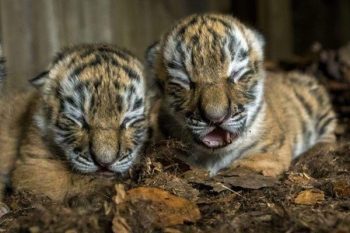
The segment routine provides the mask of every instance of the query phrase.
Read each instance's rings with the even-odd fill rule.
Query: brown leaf
[[[153,207],[148,209],[148,215],[153,215],[154,224],[159,227],[165,227],[179,224],[183,224],[185,221],[190,222],[194,222],[201,218],[200,212],[197,206],[193,203],[183,198],[175,196],[164,190],[156,188],[140,187],[127,191],[127,198],[130,202],[134,203],[139,201],[148,203]]]
[[[249,189],[259,189],[265,187],[269,187],[274,186],[277,180],[276,178],[264,176],[261,174],[255,172],[248,169],[240,168],[235,168],[237,169],[225,171],[221,173],[214,177],[214,180],[222,183],[226,185],[227,186],[231,186],[244,188]]]
[[[194,169],[185,173],[183,177],[190,182],[195,183],[206,185],[212,187],[214,191],[219,192],[229,189],[231,187],[239,187],[249,189],[259,189],[265,187],[269,187],[273,186],[276,182],[276,178],[264,176],[248,169],[240,168],[232,169],[223,171],[213,177],[209,177],[208,173],[203,171]]]
[[[116,185],[117,194],[114,198],[114,201],[117,205],[115,215],[113,221],[113,232],[123,232],[121,233],[131,232],[137,228],[145,229],[164,228],[175,225],[182,224],[185,222],[195,222],[200,219],[201,215],[199,210],[196,204],[186,199],[174,195],[162,189],[147,187],[140,187],[129,190],[125,192],[123,185]]]
[[[300,192],[294,200],[294,203],[297,204],[309,205],[313,205],[320,202],[324,201],[324,195],[323,191],[315,189],[308,189],[310,190],[305,190]]]

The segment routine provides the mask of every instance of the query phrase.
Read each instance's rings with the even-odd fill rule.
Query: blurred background
[[[233,15],[259,30],[265,36],[267,43],[266,52],[267,58],[275,60],[288,59],[297,55],[306,53],[314,42],[320,42],[324,48],[338,48],[350,40],[350,0],[203,0],[0,0],[0,38],[7,61],[8,78],[7,87],[17,89],[25,89],[29,87],[26,81],[45,69],[55,52],[64,46],[85,42],[105,42],[117,44],[128,49],[142,60],[145,49],[173,24],[177,19],[193,13],[206,12],[219,12]]]

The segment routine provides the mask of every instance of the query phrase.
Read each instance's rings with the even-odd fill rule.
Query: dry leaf
[[[324,192],[320,190],[314,189],[308,189],[310,190],[305,190],[300,192],[294,200],[294,203],[298,204],[309,205],[313,205],[320,202],[324,201],[325,197],[324,196]]]
[[[277,179],[272,177],[267,177],[257,173],[248,169],[240,168],[233,169],[227,170],[221,172],[213,177],[209,177],[207,172],[200,171],[194,169],[185,173],[184,178],[190,182],[194,183],[203,184],[212,187],[214,191],[219,192],[226,190],[231,187],[239,187],[249,189],[259,189],[265,187],[270,187],[276,184]]]
[[[148,203],[153,207],[147,210],[151,212],[147,215],[153,215],[155,220],[154,224],[160,227],[165,227],[179,224],[183,224],[185,222],[194,222],[201,218],[200,212],[196,204],[191,202],[186,199],[175,196],[164,190],[156,188],[144,187],[140,187],[127,191],[127,199],[134,203],[140,201],[144,201]]]
[[[214,181],[215,180],[224,184],[227,186],[231,186],[244,188],[251,189],[259,189],[265,187],[270,187],[276,184],[277,179],[273,177],[268,177],[250,170],[248,169],[240,168],[236,168],[236,169],[221,173],[214,177]]]
[[[133,232],[129,225],[140,224],[140,227],[146,227],[147,229],[158,228],[164,228],[175,225],[182,224],[186,222],[195,222],[200,219],[201,215],[199,210],[196,204],[186,199],[174,195],[162,189],[147,187],[139,187],[127,191],[123,197],[124,198],[116,197],[113,199],[118,200],[123,200],[121,201],[114,201],[119,203],[117,207],[117,211],[113,221],[113,228],[114,232],[122,233]],[[122,194],[121,190],[119,185],[117,189]],[[136,215],[138,219],[134,219]]]

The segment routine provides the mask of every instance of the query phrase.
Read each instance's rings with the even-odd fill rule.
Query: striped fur
[[[18,147],[17,150],[2,151],[1,157],[15,157],[18,150],[20,158],[17,162],[12,178],[14,188],[37,190],[55,199],[62,199],[62,192],[69,190],[62,182],[77,177],[78,183],[86,183],[92,177],[82,178],[81,173],[112,175],[116,173],[124,173],[129,169],[140,153],[148,134],[148,113],[142,64],[127,52],[120,49],[105,45],[81,45],[65,49],[57,55],[47,70],[31,81],[33,85],[37,87],[37,91],[20,99],[18,103],[9,103],[10,107],[19,104],[18,109],[12,109],[14,116],[5,116],[1,123],[2,128],[12,124],[11,119],[20,121],[24,119],[28,120],[17,125],[24,134],[18,137],[19,141],[14,141],[17,145],[6,145],[11,148]],[[5,148],[4,143],[9,140],[13,140],[12,135],[1,130],[0,148]],[[88,191],[82,187],[83,192]]]
[[[336,119],[326,92],[314,78],[299,73],[279,74],[265,73],[263,66],[263,48],[264,42],[261,35],[246,26],[233,17],[213,14],[193,15],[181,20],[155,44],[148,50],[147,59],[151,74],[159,84],[163,96],[158,119],[159,127],[164,134],[182,140],[192,150],[185,159],[193,164],[205,167],[213,174],[223,168],[241,166],[247,167],[269,176],[275,176],[288,169],[292,159],[319,142],[331,142],[335,140],[334,133]]]

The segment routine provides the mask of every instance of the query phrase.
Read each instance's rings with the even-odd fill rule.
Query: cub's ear
[[[47,71],[44,71],[39,74],[34,78],[28,81],[35,87],[38,88],[42,87],[48,78],[49,71],[45,70]]]
[[[147,48],[146,53],[146,57],[145,55],[146,60],[146,64],[148,68],[152,70],[154,69],[157,57],[160,51],[160,43],[161,42],[157,41],[155,42]]]
[[[262,60],[264,56],[265,39],[263,35],[261,33],[254,29],[250,28],[248,28],[247,33],[248,37],[250,37],[250,41],[251,39],[253,49],[255,49],[259,54]]]
[[[146,51],[146,56],[145,56],[147,72],[148,82],[148,87],[153,90],[158,89],[157,91],[161,93],[163,92],[163,88],[164,86],[162,81],[158,79],[157,75],[156,66],[157,61],[161,48],[160,41],[157,41],[148,47]]]
[[[264,49],[266,41],[265,40],[264,36],[258,31],[254,29],[252,30],[255,36],[255,37],[257,40],[261,48]]]

